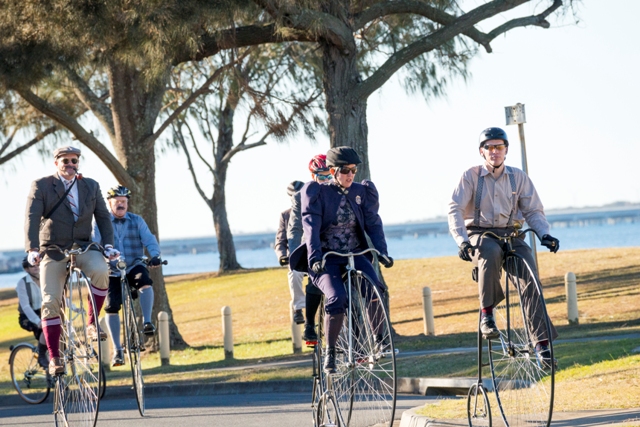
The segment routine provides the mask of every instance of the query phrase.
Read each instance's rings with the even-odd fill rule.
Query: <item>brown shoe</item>
[[[88,324],[86,330],[87,334],[93,341],[97,341],[98,333],[94,324]],[[100,329],[99,331],[100,341],[106,341],[107,337],[107,336],[106,332],[105,332]]]
[[[57,375],[64,374],[65,370],[63,359],[59,357],[55,357],[49,360],[49,374],[53,376]]]

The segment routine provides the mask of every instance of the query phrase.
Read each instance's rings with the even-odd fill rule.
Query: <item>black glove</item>
[[[542,236],[541,245],[545,246],[546,247],[550,250],[550,252],[556,253],[558,251],[559,247],[559,239],[555,238],[548,234],[546,234]]]
[[[289,261],[289,257],[285,256],[283,256],[279,258],[279,262],[280,266],[284,266],[288,265]]]
[[[474,249],[470,242],[466,241],[459,246],[458,256],[464,261],[472,262],[470,261],[472,261],[471,257],[473,256],[475,250]]]
[[[149,266],[155,267],[156,266],[160,266],[162,262],[162,261],[159,257],[155,256],[156,257],[152,257],[149,262]]]
[[[378,258],[380,263],[386,268],[390,268],[394,265],[394,261],[393,258],[387,255],[382,255]]]
[[[314,262],[311,269],[317,275],[318,275],[324,272],[325,270],[320,261],[315,261],[317,262]]]

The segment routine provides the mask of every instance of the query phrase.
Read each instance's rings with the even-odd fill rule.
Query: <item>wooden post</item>
[[[569,324],[575,325],[579,324],[579,316],[577,300],[577,288],[576,277],[573,272],[568,272],[565,276],[565,289],[567,301],[567,306],[568,318]]]
[[[233,344],[232,325],[232,321],[231,308],[228,306],[224,306],[221,310],[222,317],[223,339],[224,343],[224,347],[225,359],[233,359]]]
[[[424,334],[428,336],[434,336],[435,334],[434,318],[432,304],[432,300],[431,291],[429,287],[423,287],[423,300],[424,322]]]
[[[161,366],[166,366],[170,364],[170,349],[169,326],[169,316],[167,312],[162,311],[158,313],[158,336],[161,362]]]
[[[291,326],[292,340],[293,352],[294,354],[302,352],[302,336],[300,326],[294,322],[293,318],[294,314],[294,310],[293,301],[290,301],[290,314]]]
[[[106,318],[104,316],[99,319],[99,325],[101,330],[107,333],[107,339],[104,341],[99,341],[100,348],[101,354],[101,359],[102,365],[105,371],[110,371],[111,364],[110,361],[110,332],[107,326]]]

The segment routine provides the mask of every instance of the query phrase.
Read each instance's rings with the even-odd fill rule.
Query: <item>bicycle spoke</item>
[[[145,407],[144,392],[144,385],[141,362],[140,351],[142,344],[142,339],[139,330],[136,318],[136,314],[128,285],[125,280],[123,283],[123,310],[125,341],[126,350],[128,354],[132,376],[134,389],[136,396],[137,403],[140,415],[144,416]]]

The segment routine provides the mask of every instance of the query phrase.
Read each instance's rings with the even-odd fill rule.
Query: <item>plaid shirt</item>
[[[133,213],[127,212],[123,219],[118,219],[112,215],[112,223],[114,231],[114,248],[120,251],[127,264],[127,273],[134,267],[143,263],[144,250],[145,246],[151,257],[160,257],[160,248],[157,239],[151,232],[142,217]],[[102,245],[100,233],[96,225],[94,224],[92,239]],[[115,260],[110,262],[111,276],[120,276],[119,270],[115,266],[117,261]]]

